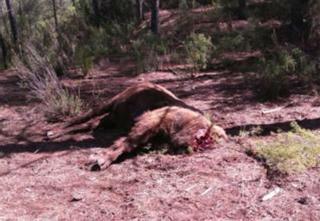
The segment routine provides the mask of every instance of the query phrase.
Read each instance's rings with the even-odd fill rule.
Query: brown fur
[[[223,129],[214,125],[206,118],[201,114],[192,110],[174,106],[169,107],[165,107],[150,111],[149,111],[138,117],[136,122],[130,131],[127,137],[122,137],[115,142],[111,148],[105,150],[101,157],[93,160],[93,168],[105,169],[121,155],[126,152],[130,152],[152,141],[152,138],[160,134],[164,135],[169,138],[170,143],[170,147],[190,147],[195,151],[200,148],[205,148],[208,146],[202,146],[197,143],[197,139],[205,138],[203,136],[210,135],[204,139],[209,139],[214,142],[221,138],[227,139],[227,136]]]
[[[97,118],[101,119],[101,117],[107,115],[100,123],[100,127],[113,126],[123,129],[129,129],[133,124],[136,118],[146,111],[155,109],[166,106],[178,106],[193,110],[200,113],[201,111],[188,105],[178,98],[172,93],[170,91],[159,85],[146,82],[147,83],[141,83],[128,88],[112,98],[105,104],[96,109],[90,111],[83,115],[84,116],[77,117],[66,123],[61,131],[56,133],[52,132],[48,135],[51,139],[60,137],[65,134],[76,132],[82,130],[91,130],[97,125],[91,122],[92,120]]]

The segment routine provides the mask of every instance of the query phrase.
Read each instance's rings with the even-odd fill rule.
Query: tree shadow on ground
[[[275,123],[269,124],[253,124],[241,125],[233,127],[227,128],[225,129],[228,135],[233,136],[239,136],[242,131],[251,131],[255,130],[259,127],[259,133],[256,135],[261,136],[267,136],[271,134],[271,133],[284,132],[288,132],[292,130],[292,128],[291,124],[293,121],[286,121],[284,122]],[[320,118],[317,118],[313,119],[307,119],[299,120],[295,121],[302,128],[312,130],[320,129]]]
[[[48,141],[42,133],[36,134],[43,137],[38,141],[33,141],[34,137],[30,137],[28,134],[24,134],[25,130],[23,130],[18,134],[13,136],[13,135],[8,134],[4,131],[0,131],[0,135],[5,136],[12,136],[13,138],[13,142],[5,144],[0,145],[0,152],[6,155],[13,153],[32,152],[36,153],[55,152],[74,149],[87,149],[101,147],[108,147],[112,145],[114,141],[120,137],[123,133],[113,130],[96,133],[91,133],[88,131],[81,133],[71,134],[62,136],[59,140]]]
[[[35,99],[31,99],[27,97],[28,91],[27,89],[19,86],[19,82],[20,80],[18,76],[14,74],[11,73],[14,71],[9,70],[1,73],[0,82],[0,104],[4,105],[15,106],[21,106],[35,102]]]

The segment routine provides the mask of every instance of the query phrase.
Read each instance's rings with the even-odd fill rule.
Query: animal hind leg
[[[145,115],[139,119],[131,129],[129,133],[128,137],[122,137],[115,141],[111,147],[106,149],[101,153],[97,156],[91,157],[91,161],[89,164],[89,169],[92,171],[96,171],[105,169],[111,165],[114,161],[118,159],[118,157],[125,153],[131,152],[133,149],[137,148],[142,145],[147,143],[159,132],[160,126],[161,121],[151,120],[149,118],[150,113]]]

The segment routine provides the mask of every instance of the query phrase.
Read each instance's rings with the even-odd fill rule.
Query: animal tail
[[[67,128],[64,128],[56,130],[47,131],[45,135],[47,139],[53,140],[57,139],[61,137],[68,137],[69,135],[77,133],[90,131],[95,126],[95,122],[87,122],[85,123],[84,123]]]
[[[90,120],[95,117],[105,114],[109,112],[112,106],[113,100],[111,100],[111,101],[99,107],[98,108],[98,109],[91,110],[84,114],[84,115],[76,117],[65,123],[63,127],[65,129],[73,126],[76,125],[82,124]]]
[[[91,110],[86,113],[83,115],[74,118],[67,122],[60,128],[56,130],[52,130],[47,132],[46,134],[46,138],[52,140],[59,138],[63,136],[75,133],[82,132],[90,131],[95,126],[94,122],[89,122],[96,117],[100,116],[109,112],[112,106],[112,101],[109,102],[101,106],[97,109]]]

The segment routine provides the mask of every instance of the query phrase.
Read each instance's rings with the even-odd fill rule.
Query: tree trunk
[[[13,42],[16,44],[18,41],[18,32],[16,19],[14,15],[13,8],[11,2],[11,0],[5,0],[8,12],[8,16],[11,29]]]
[[[101,20],[101,18],[99,6],[99,0],[92,0],[92,8],[94,12],[95,18],[95,22],[97,26],[100,26]]]
[[[160,0],[151,0],[151,31],[156,35],[158,35],[159,31],[159,6]]]
[[[52,0],[53,13],[54,17],[55,28],[57,33],[58,33],[58,20],[57,13],[56,0]]]
[[[0,18],[2,19],[1,23],[2,21],[1,27],[2,25],[4,29],[4,33],[10,33],[10,31],[7,25],[7,21],[5,15],[4,17],[5,13],[3,11],[4,9],[2,4],[0,4]]]
[[[7,50],[5,42],[3,37],[1,33],[0,34],[0,46],[2,54],[2,59],[3,65],[5,69],[8,67],[7,60]]]
[[[144,20],[145,19],[144,16],[144,12],[143,8],[144,0],[136,0],[136,4],[137,16],[137,21],[140,22]]]
[[[307,40],[309,37],[310,32],[311,24],[310,18],[308,18],[308,12],[309,0],[296,0],[289,3],[291,4],[291,8],[290,17],[291,23],[290,25],[292,30],[294,34],[298,39],[295,40],[303,41]]]
[[[246,0],[238,0],[238,13],[239,13],[238,15],[239,19],[246,19],[247,15],[246,17],[246,11],[245,13],[246,9],[246,2],[247,4]]]

